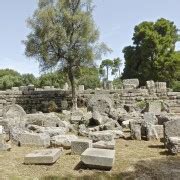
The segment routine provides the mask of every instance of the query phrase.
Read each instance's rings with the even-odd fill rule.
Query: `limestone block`
[[[165,123],[164,124],[164,132],[165,144],[166,146],[166,143],[170,136],[171,137],[180,137],[180,120],[178,119],[174,119],[176,120],[171,120]]]
[[[112,141],[100,141],[93,143],[93,148],[106,149],[111,149],[111,150],[115,149],[115,141],[114,140]]]
[[[17,137],[16,141],[18,142],[18,145],[23,146],[33,146],[48,147],[50,146],[50,139],[49,135],[42,133],[32,133],[25,131],[27,132],[21,132],[15,137]]]
[[[126,89],[134,89],[138,87],[139,85],[139,80],[137,79],[124,79],[123,82],[123,88]]]
[[[84,85],[79,85],[78,90],[80,91],[84,91]]]
[[[70,149],[71,147],[71,142],[78,139],[78,137],[74,135],[57,135],[59,136],[55,136],[51,138],[51,145],[55,147],[62,147],[66,149]]]
[[[112,168],[115,158],[115,150],[99,149],[93,148],[89,148],[87,149],[83,152],[81,156],[81,160],[85,165],[93,167],[106,168]]]
[[[56,162],[59,158],[62,153],[63,149],[47,149],[43,150],[37,150],[29,154],[24,157],[24,164],[52,164]]]
[[[163,125],[153,125],[157,133],[159,138],[163,138],[164,136],[164,130]]]
[[[135,124],[137,123],[134,122],[130,123],[131,134],[131,138],[134,140],[141,140],[141,125],[139,124]]]
[[[144,120],[146,124],[150,124],[153,125],[158,124],[158,120],[155,115],[155,114],[151,112],[147,112],[145,113],[144,114]]]
[[[162,107],[162,103],[159,101],[151,101],[153,102],[148,102],[146,108],[147,112],[150,112],[158,115],[159,114],[161,113]]]
[[[93,140],[93,142],[102,141],[110,141],[114,140],[114,136],[111,132],[107,131],[99,131],[95,132],[90,132],[89,135],[89,139]]]
[[[86,149],[91,148],[92,148],[92,140],[84,139],[77,139],[79,140],[72,141],[71,144],[71,154],[77,155],[81,155]]]
[[[29,124],[28,129],[33,131],[37,133],[42,133],[47,134],[51,137],[53,136],[66,134],[68,132],[66,128],[64,127],[43,127],[35,125],[30,125]]]
[[[175,154],[180,153],[180,137],[169,137],[167,142],[167,146],[166,147],[169,151],[170,152],[173,154]]]

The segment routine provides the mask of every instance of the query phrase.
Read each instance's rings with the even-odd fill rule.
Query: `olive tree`
[[[94,22],[92,13],[93,11],[93,5],[91,0],[39,0],[38,7],[31,18],[29,18],[27,22],[31,30],[31,31],[27,38],[24,42],[26,47],[25,53],[28,57],[32,57],[38,60],[40,64],[41,70],[45,71],[46,70],[54,67],[59,70],[61,69],[66,70],[71,84],[72,90],[72,102],[74,109],[77,106],[76,89],[75,73],[80,66],[88,66],[89,63],[98,58],[104,53],[108,51],[107,46],[103,43],[98,43],[99,36],[99,32]]]

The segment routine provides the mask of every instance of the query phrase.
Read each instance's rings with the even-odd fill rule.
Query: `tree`
[[[50,86],[54,86],[56,88],[62,88],[65,83],[66,82],[67,82],[66,76],[65,76],[64,72],[61,71],[61,72],[56,71],[56,72],[51,73],[47,73],[40,76],[38,82],[39,80],[38,85],[39,87]]]
[[[176,27],[173,22],[162,18],[158,20],[154,23],[155,22],[143,22],[136,26],[134,30],[133,41],[134,46],[129,46],[124,48],[125,66],[123,74],[123,78],[138,78],[143,86],[147,80],[162,81],[166,81],[170,85],[172,81],[176,78],[176,73],[178,60],[176,55],[175,57],[175,44],[178,40],[177,31]]]
[[[109,78],[109,73],[110,71],[113,67],[113,61],[109,59],[105,59],[107,60],[103,60],[100,66],[100,69],[103,73],[102,69],[103,70],[104,67],[106,70],[106,78],[107,82]]]
[[[96,87],[100,87],[100,81],[98,69],[95,67],[81,67],[80,70],[76,76],[77,76],[77,80],[79,85],[84,85],[85,87],[85,89],[95,89]]]
[[[22,74],[22,82],[24,86],[28,86],[28,85],[32,84],[36,86],[37,85],[37,81],[36,77],[32,74]]]
[[[115,58],[113,61],[112,75],[116,75],[114,74],[118,73],[118,77],[120,77],[120,67],[122,66],[122,62],[120,58]]]
[[[11,69],[1,69],[0,72],[0,89],[2,90],[11,89],[13,87],[18,87],[24,84],[22,82],[22,78],[21,76],[19,72],[18,74],[18,72]]]
[[[99,32],[95,25],[92,15],[93,7],[91,0],[39,0],[39,5],[32,18],[29,18],[28,23],[31,29],[31,33],[27,36],[27,40],[24,41],[26,47],[25,54],[29,57],[35,57],[40,63],[41,70],[45,70],[53,67],[57,67],[59,69],[65,69],[70,81],[72,89],[72,100],[73,108],[76,108],[77,104],[75,76],[75,71],[81,66],[88,66],[89,63],[108,50],[107,46],[104,43],[100,44],[97,42],[99,37]]]

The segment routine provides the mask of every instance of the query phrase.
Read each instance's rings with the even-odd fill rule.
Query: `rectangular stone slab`
[[[81,155],[86,149],[91,148],[92,148],[92,140],[86,139],[77,139],[79,140],[72,141],[71,144],[71,154],[77,155]]]
[[[24,164],[52,164],[56,162],[60,156],[62,152],[63,149],[61,148],[59,149],[49,149],[41,150],[37,150],[25,156],[24,160]]]
[[[91,167],[95,167],[103,169],[104,168],[112,168],[115,158],[115,150],[99,149],[93,148],[89,148],[87,149],[82,153],[81,157],[81,161],[86,165]]]

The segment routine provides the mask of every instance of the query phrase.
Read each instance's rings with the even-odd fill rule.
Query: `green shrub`
[[[48,110],[49,114],[51,112],[57,112],[58,108],[58,107],[55,102],[56,101],[50,101],[48,105]]]

